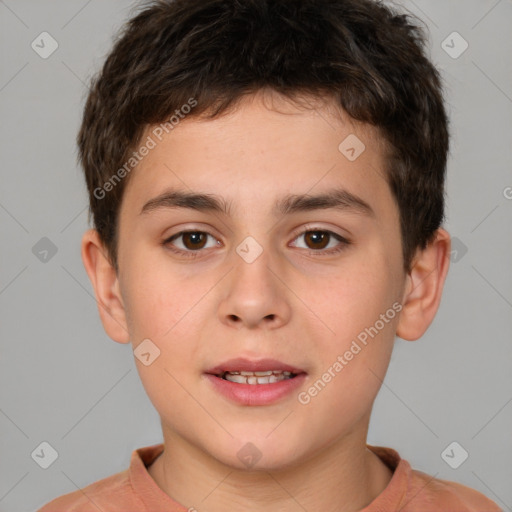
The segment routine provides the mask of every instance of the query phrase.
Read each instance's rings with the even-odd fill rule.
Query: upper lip
[[[229,371],[246,371],[250,372],[263,371],[287,371],[295,374],[306,373],[301,369],[274,359],[268,359],[251,360],[244,358],[234,358],[219,364],[206,371],[207,374],[219,375]]]

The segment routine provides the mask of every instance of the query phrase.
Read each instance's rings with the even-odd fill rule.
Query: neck
[[[261,512],[270,510],[291,512],[309,510],[319,510],[343,512],[359,511],[371,503],[387,486],[392,476],[391,470],[372,452],[366,446],[366,428],[363,435],[356,436],[352,434],[331,443],[313,456],[286,469],[274,470],[243,471],[221,463],[173,432],[164,430],[164,451],[147,470],[160,488],[176,501],[188,508],[213,512],[222,512],[235,506],[249,512]]]

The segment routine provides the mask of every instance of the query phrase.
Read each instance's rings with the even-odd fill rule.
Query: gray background
[[[133,449],[162,441],[159,420],[137,377],[131,346],[113,343],[102,330],[93,293],[80,258],[80,238],[87,226],[87,197],[82,175],[76,164],[75,141],[89,77],[101,66],[113,36],[136,3],[124,1],[0,0],[0,110],[1,172],[0,199],[1,253],[0,276],[1,340],[0,365],[0,512],[32,511],[53,498],[127,468]],[[415,468],[444,479],[455,480],[482,491],[507,510],[512,510],[512,198],[511,146],[512,116],[512,1],[508,0],[419,0],[403,1],[404,6],[425,20],[430,30],[431,56],[444,75],[453,138],[449,164],[447,228],[457,241],[440,311],[423,339],[412,343],[398,339],[389,371],[374,409],[368,442],[395,448]],[[455,440],[469,453],[469,457],[457,470],[447,466],[440,453]],[[60,46],[48,59],[42,59],[30,45],[43,30],[49,32]],[[45,440],[58,451],[58,457],[48,469],[42,469],[30,455]],[[456,59],[447,54],[441,44],[455,30],[470,44],[467,50]],[[42,261],[32,251],[43,236],[51,240],[58,252]],[[447,39],[454,51],[461,49],[460,41]]]

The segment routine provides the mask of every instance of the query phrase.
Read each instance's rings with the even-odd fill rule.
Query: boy
[[[134,450],[129,469],[49,502],[41,511],[248,511],[499,511],[499,507],[477,491],[412,470],[392,449],[365,444],[372,406],[388,367],[395,335],[414,341],[425,332],[437,312],[449,264],[450,236],[441,226],[444,216],[444,181],[449,139],[439,74],[423,53],[423,34],[408,18],[373,0],[162,0],[152,2],[128,23],[91,87],[78,140],[95,228],[84,233],[81,256],[97,297],[99,313],[108,336],[120,343],[132,343],[140,378],[161,419],[164,443]]]

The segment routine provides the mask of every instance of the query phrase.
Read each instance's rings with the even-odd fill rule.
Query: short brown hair
[[[425,54],[425,34],[412,15],[401,13],[377,0],[153,0],[140,6],[142,10],[124,25],[100,72],[92,79],[77,140],[80,160],[88,186],[91,216],[112,262],[117,271],[117,249],[118,215],[128,175],[113,186],[105,187],[139,144],[146,127],[166,121],[193,97],[195,104],[187,117],[203,115],[213,118],[227,111],[246,95],[268,87],[292,99],[298,95],[329,96],[355,120],[376,126],[388,148],[386,178],[399,208],[404,267],[407,272],[417,247],[425,248],[444,219],[444,180],[449,145],[448,122],[443,102],[440,74]]]

